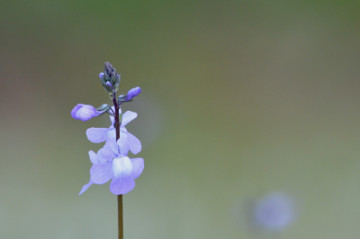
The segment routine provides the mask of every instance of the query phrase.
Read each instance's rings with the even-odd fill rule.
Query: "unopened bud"
[[[98,112],[93,106],[84,104],[79,104],[75,106],[71,112],[72,117],[79,120],[86,121],[92,118],[99,116],[101,113],[102,112]]]
[[[104,80],[104,73],[102,72],[98,74],[100,75],[99,76],[100,80]]]
[[[136,87],[131,89],[130,89],[127,94],[125,98],[126,101],[130,101],[131,100],[135,97],[141,93],[141,89],[140,87]]]

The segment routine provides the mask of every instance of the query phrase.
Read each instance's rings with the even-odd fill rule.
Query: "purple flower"
[[[274,193],[267,195],[256,202],[254,209],[254,214],[253,214],[256,225],[262,228],[267,230],[278,231],[283,229],[291,223],[292,223],[295,217],[295,209],[294,204],[292,200],[289,196],[284,193],[277,192],[279,193]]]
[[[127,94],[125,98],[125,100],[129,101],[141,93],[141,89],[140,87],[136,87],[131,89],[130,89]]]
[[[141,149],[141,143],[139,139],[132,134],[128,132],[125,126],[130,122],[137,117],[137,113],[131,111],[127,111],[122,115],[122,119],[120,129],[120,138],[118,142],[120,150],[123,155],[127,155],[130,150],[134,154],[140,153]],[[106,141],[111,140],[115,141],[116,135],[115,129],[112,123],[109,128],[94,128],[94,127],[87,129],[86,134],[89,141],[93,143],[101,143]],[[111,118],[112,122],[113,120],[112,116]]]
[[[141,158],[130,158],[120,152],[120,148],[118,144],[113,139],[109,139],[105,144],[103,148],[96,153],[92,151],[89,151],[90,162],[91,161],[93,165],[90,170],[90,179],[89,183],[85,184],[81,190],[79,194],[80,195],[86,191],[92,184],[103,184],[107,182],[111,179],[110,188],[111,192],[116,195],[125,194],[132,190],[135,186],[135,179],[140,176],[144,168],[144,160]]]
[[[84,104],[78,104],[72,109],[71,114],[71,116],[75,119],[86,121],[94,117],[96,117],[100,115],[100,111],[99,113],[93,106]]]

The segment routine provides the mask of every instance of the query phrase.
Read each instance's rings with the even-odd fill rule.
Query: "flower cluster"
[[[110,190],[113,194],[118,195],[125,194],[132,190],[135,186],[135,180],[142,173],[144,166],[144,160],[141,158],[132,158],[128,157],[129,151],[133,154],[138,154],[141,150],[141,142],[125,128],[127,124],[137,117],[137,113],[130,111],[126,111],[123,115],[120,108],[123,103],[132,101],[134,97],[141,93],[140,87],[136,87],[128,91],[127,95],[121,95],[116,99],[116,92],[118,91],[120,80],[120,76],[112,66],[107,61],[104,71],[99,76],[103,86],[107,91],[114,105],[113,108],[105,104],[97,108],[90,105],[80,104],[76,105],[71,112],[72,117],[79,120],[86,121],[92,118],[97,117],[106,113],[110,116],[111,124],[109,128],[87,128],[86,135],[89,141],[93,143],[104,143],[103,147],[96,153],[93,151],[89,151],[89,155],[92,166],[90,170],[90,179],[88,183],[84,185],[79,194],[80,195],[86,191],[92,184],[103,184],[111,180],[110,186]]]

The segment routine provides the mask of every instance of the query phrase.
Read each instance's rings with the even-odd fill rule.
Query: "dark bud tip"
[[[108,77],[110,79],[114,77],[115,75],[116,77],[117,72],[116,74],[116,69],[110,64],[112,63],[106,62],[104,64],[104,72]]]

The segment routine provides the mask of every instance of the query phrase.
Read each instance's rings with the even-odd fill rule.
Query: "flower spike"
[[[128,156],[129,152],[133,154],[138,154],[141,150],[141,143],[139,139],[125,129],[127,124],[137,117],[137,113],[131,111],[127,111],[122,115],[120,107],[122,103],[131,101],[142,92],[140,87],[135,87],[129,90],[126,95],[120,95],[117,99],[116,94],[119,88],[120,76],[115,69],[109,62],[105,62],[104,67],[104,71],[98,74],[103,86],[107,91],[114,105],[113,107],[104,104],[97,108],[91,105],[81,104],[76,105],[71,112],[72,117],[79,120],[86,121],[92,118],[97,117],[106,113],[110,116],[111,125],[107,128],[90,128],[86,130],[86,135],[90,142],[95,143],[105,143],[101,149],[96,153],[93,151],[89,151],[89,155],[92,166],[90,170],[90,181],[82,187],[79,195],[83,193],[93,184],[103,184],[111,180],[110,187],[111,194],[119,195],[126,194],[135,188],[135,179],[141,175],[144,167],[144,160],[141,158],[132,158]]]

